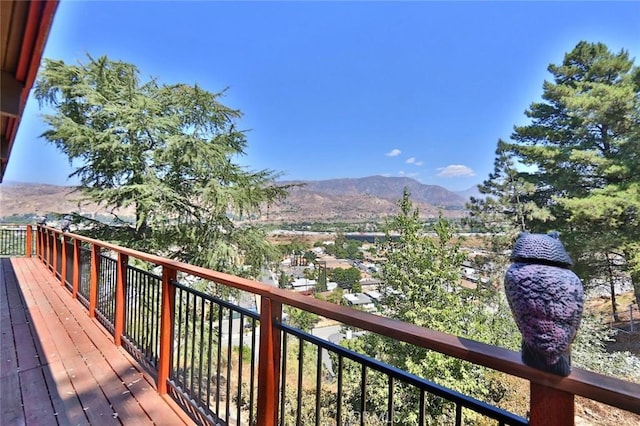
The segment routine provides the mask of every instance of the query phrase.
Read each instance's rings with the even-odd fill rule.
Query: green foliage
[[[42,136],[67,156],[74,169],[72,175],[81,181],[78,189],[86,200],[109,206],[114,213],[126,208],[135,210],[135,224],[119,221],[116,226],[93,223],[90,234],[146,251],[158,253],[206,267],[244,275],[243,262],[255,268],[248,273],[255,275],[261,264],[275,255],[258,228],[238,226],[229,218],[253,215],[264,205],[284,197],[287,189],[272,183],[278,175],[269,170],[250,171],[232,161],[243,154],[247,143],[245,135],[235,124],[241,113],[222,104],[220,100],[224,93],[210,93],[197,85],[177,84],[161,84],[156,80],[140,81],[138,69],[133,65],[102,56],[77,65],[46,59],[35,87],[35,95],[40,104],[52,107],[54,113],[43,116],[48,128]]]
[[[611,283],[612,309],[616,313],[614,278],[621,266],[631,277],[635,286],[636,295],[640,295],[640,162],[640,69],[634,66],[627,52],[611,53],[604,44],[580,42],[572,51],[566,54],[561,64],[548,66],[554,80],[543,83],[542,102],[533,102],[526,114],[531,120],[530,124],[516,127],[510,141],[499,140],[493,172],[479,189],[487,198],[473,200],[469,207],[472,214],[471,223],[473,227],[490,233],[486,246],[492,251],[487,258],[495,267],[491,272],[495,278],[504,273],[506,258],[502,253],[513,246],[514,238],[518,231],[545,232],[553,229],[559,231],[564,244],[576,263],[575,270],[587,285],[595,278],[603,278]],[[588,315],[583,321],[577,338],[573,345],[574,364],[600,372],[632,377],[634,358],[622,353],[608,354],[603,343],[611,337]]]
[[[339,305],[346,305],[346,301],[343,298],[344,290],[338,287],[326,295],[318,294],[315,296],[319,299],[324,300]]]
[[[378,253],[387,259],[381,269],[386,282],[381,289],[385,316],[424,327],[492,344],[515,348],[519,337],[506,303],[493,292],[468,290],[460,286],[460,272],[465,256],[449,222],[442,218],[426,230],[419,219],[419,212],[413,208],[407,189],[398,203],[400,213],[387,224],[387,237],[394,233],[399,237],[395,239],[387,238],[378,244]],[[346,344],[353,349],[367,354],[411,373],[478,398],[487,399],[492,396],[492,379],[484,369],[470,363],[375,334],[366,334],[362,337],[350,341]],[[402,424],[416,424],[419,401],[414,389],[399,383],[393,399],[402,402],[398,417]],[[432,421],[437,422],[451,415],[450,406],[434,396],[428,396],[428,413]],[[376,412],[384,412],[386,401],[384,394],[368,396],[367,406]],[[344,381],[358,383],[358,368],[346,369],[349,379]],[[358,389],[350,388],[347,397],[355,401],[359,396]],[[428,236],[427,230],[434,232],[436,237]]]
[[[627,352],[615,352],[611,353],[607,351],[606,343],[613,341],[615,331],[609,328],[595,315],[588,314],[583,317],[577,337],[572,346],[572,361],[575,366],[587,369],[611,376],[633,381],[640,384],[640,359]]]
[[[291,281],[291,277],[287,275],[284,271],[281,271],[280,274],[278,283],[280,288],[287,288]]]
[[[334,244],[322,245],[325,249],[326,253],[340,259],[362,259],[363,255],[360,249],[362,242],[356,240],[346,239],[346,238],[343,232],[338,232]]]
[[[337,283],[340,288],[345,289],[352,289],[356,283],[359,283],[361,276],[361,272],[358,268],[354,267],[347,268],[336,268],[331,270],[331,280]]]
[[[554,79],[543,84],[542,102],[533,102],[525,114],[531,120],[529,124],[515,127],[511,140],[498,142],[494,171],[479,189],[488,197],[471,202],[470,207],[476,228],[503,235],[502,249],[510,248],[515,230],[526,230],[535,232],[560,231],[564,244],[575,262],[575,271],[588,284],[595,278],[610,278],[613,260],[622,254],[627,262],[625,266],[636,286],[636,293],[640,295],[640,265],[637,261],[640,237],[640,116],[640,68],[634,65],[627,51],[612,53],[603,43],[589,43],[582,41],[558,65],[550,64],[548,69]]]
[[[535,189],[527,199],[546,212],[547,216],[530,222],[532,230],[547,230],[551,227],[562,232],[564,242],[575,261],[578,274],[586,279],[599,276],[608,267],[601,254],[623,248],[629,252],[631,243],[640,240],[640,171],[637,163],[640,158],[639,128],[640,124],[640,68],[634,67],[627,51],[610,52],[604,44],[580,42],[572,51],[566,54],[561,64],[548,66],[554,81],[543,83],[543,102],[533,102],[526,114],[531,120],[531,124],[515,128],[511,143],[506,144],[505,150],[512,154],[515,160],[529,167],[527,171],[520,172],[519,177]]]
[[[309,248],[309,244],[301,241],[294,240],[290,242],[282,244],[278,244],[277,246],[279,253],[283,256],[294,254],[297,255],[303,255]]]
[[[327,270],[326,263],[322,262],[316,264],[317,277],[316,278],[317,282],[316,287],[316,292],[324,292],[328,290],[327,285]]]
[[[306,332],[310,332],[315,325],[319,319],[318,315],[310,312],[306,311],[293,307],[286,307],[285,311],[288,315],[287,322],[293,326],[301,330]]]
[[[303,254],[303,258],[306,260],[307,264],[311,264],[311,263],[315,262],[317,256],[316,255],[313,251],[309,250],[308,250]]]

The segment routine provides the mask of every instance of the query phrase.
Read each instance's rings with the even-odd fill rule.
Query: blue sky
[[[245,113],[238,126],[249,130],[247,155],[238,161],[252,169],[270,169],[284,173],[282,179],[311,180],[378,175],[409,176],[421,182],[460,191],[483,181],[492,169],[497,139],[509,137],[515,124],[526,124],[524,110],[540,97],[543,81],[550,78],[546,66],[557,62],[581,40],[606,43],[612,51],[627,49],[632,57],[640,58],[640,2],[178,2],[60,1],[44,56],[73,63],[103,54],[138,65],[143,79],[153,76],[166,83],[196,83],[213,93],[229,87],[223,102]],[[66,159],[39,136],[44,130],[37,103],[29,100],[4,180],[74,185],[67,177],[71,170]]]

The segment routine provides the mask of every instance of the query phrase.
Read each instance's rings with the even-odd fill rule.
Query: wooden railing
[[[167,393],[172,383],[170,379],[171,359],[175,351],[172,333],[176,316],[176,287],[178,275],[185,274],[260,296],[259,322],[260,326],[257,395],[257,424],[270,426],[278,424],[278,416],[280,380],[282,324],[282,305],[289,305],[355,327],[432,350],[501,372],[528,380],[530,384],[529,421],[531,425],[574,425],[574,396],[578,395],[635,413],[640,415],[640,385],[577,368],[567,377],[559,377],[522,364],[520,353],[359,311],[253,281],[126,248],[74,234],[64,234],[50,227],[38,227],[36,254],[63,283],[69,285],[73,296],[77,295],[81,275],[80,244],[91,253],[90,272],[89,315],[95,316],[99,267],[98,258],[104,250],[117,256],[114,340],[116,346],[122,342],[125,320],[124,298],[126,293],[128,261],[133,258],[150,263],[160,269],[162,282],[161,323],[157,369],[157,387],[159,393]],[[65,256],[73,259],[72,272],[67,271]],[[72,277],[70,284],[65,277]],[[67,245],[72,248],[70,255]]]
[[[0,226],[0,256],[20,256],[31,257],[35,248],[34,241],[34,234],[31,226],[24,225],[2,224]]]

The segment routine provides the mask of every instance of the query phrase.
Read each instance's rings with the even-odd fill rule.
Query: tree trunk
[[[632,282],[634,289],[635,297],[636,301],[635,301],[640,307],[640,271],[632,271],[631,276]]]
[[[612,314],[615,322],[619,322],[620,320],[619,314],[617,310],[617,306],[615,290],[615,284],[611,264],[611,260],[608,252],[606,256],[607,263],[607,267],[608,277],[610,285],[610,289],[612,309]]]

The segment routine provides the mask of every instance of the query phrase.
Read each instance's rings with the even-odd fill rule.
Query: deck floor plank
[[[51,363],[50,368],[44,369],[46,382],[49,389],[57,389],[57,392],[50,393],[51,400],[55,411],[56,418],[60,426],[85,426],[90,424],[88,420],[69,377],[66,372],[60,360],[55,363]],[[57,363],[59,365],[52,365]]]
[[[116,347],[111,336],[95,319],[89,318],[87,310],[68,292],[38,260],[34,259],[0,259],[0,307],[2,311],[2,390],[0,397],[2,407],[0,425],[35,424],[83,425],[134,424],[178,425],[192,423],[170,398],[158,395],[153,380],[124,349]]]
[[[14,396],[20,395],[20,381],[18,372],[16,371],[12,373],[4,375],[0,378],[0,389],[2,390],[0,393],[0,420],[3,425],[16,425],[25,424],[25,415],[21,399]]]
[[[11,318],[11,312],[9,308],[8,297],[7,293],[11,284],[0,287],[0,360],[0,377],[11,374],[17,374],[17,355],[15,349],[14,333]],[[0,262],[0,276],[4,278],[4,269]]]
[[[108,351],[108,354],[95,351],[95,344],[99,344],[109,338],[96,327],[81,327],[80,322],[86,321],[87,312],[76,302],[71,299],[64,300],[57,297],[53,289],[43,289],[44,300],[56,307],[52,308],[66,319],[66,328],[74,338],[72,339],[67,336],[59,336],[58,340],[67,341],[66,348],[75,348],[64,355],[63,359],[82,355],[83,360],[100,386],[113,412],[111,414],[124,417],[137,424],[151,423],[147,415],[135,399],[131,398],[131,394],[120,379],[118,372],[114,370],[106,359],[121,359],[122,355],[116,347],[111,343],[101,348],[102,352]],[[99,411],[102,417],[105,410],[105,406],[93,408],[89,414]],[[90,401],[93,405],[101,399],[91,398],[82,402]],[[125,363],[127,367],[131,367],[130,363]],[[63,327],[55,327],[56,330]]]
[[[20,372],[20,385],[24,407],[26,424],[37,425],[42,425],[51,424],[51,420],[55,421],[55,413],[43,373],[43,369],[39,368],[34,368]]]

